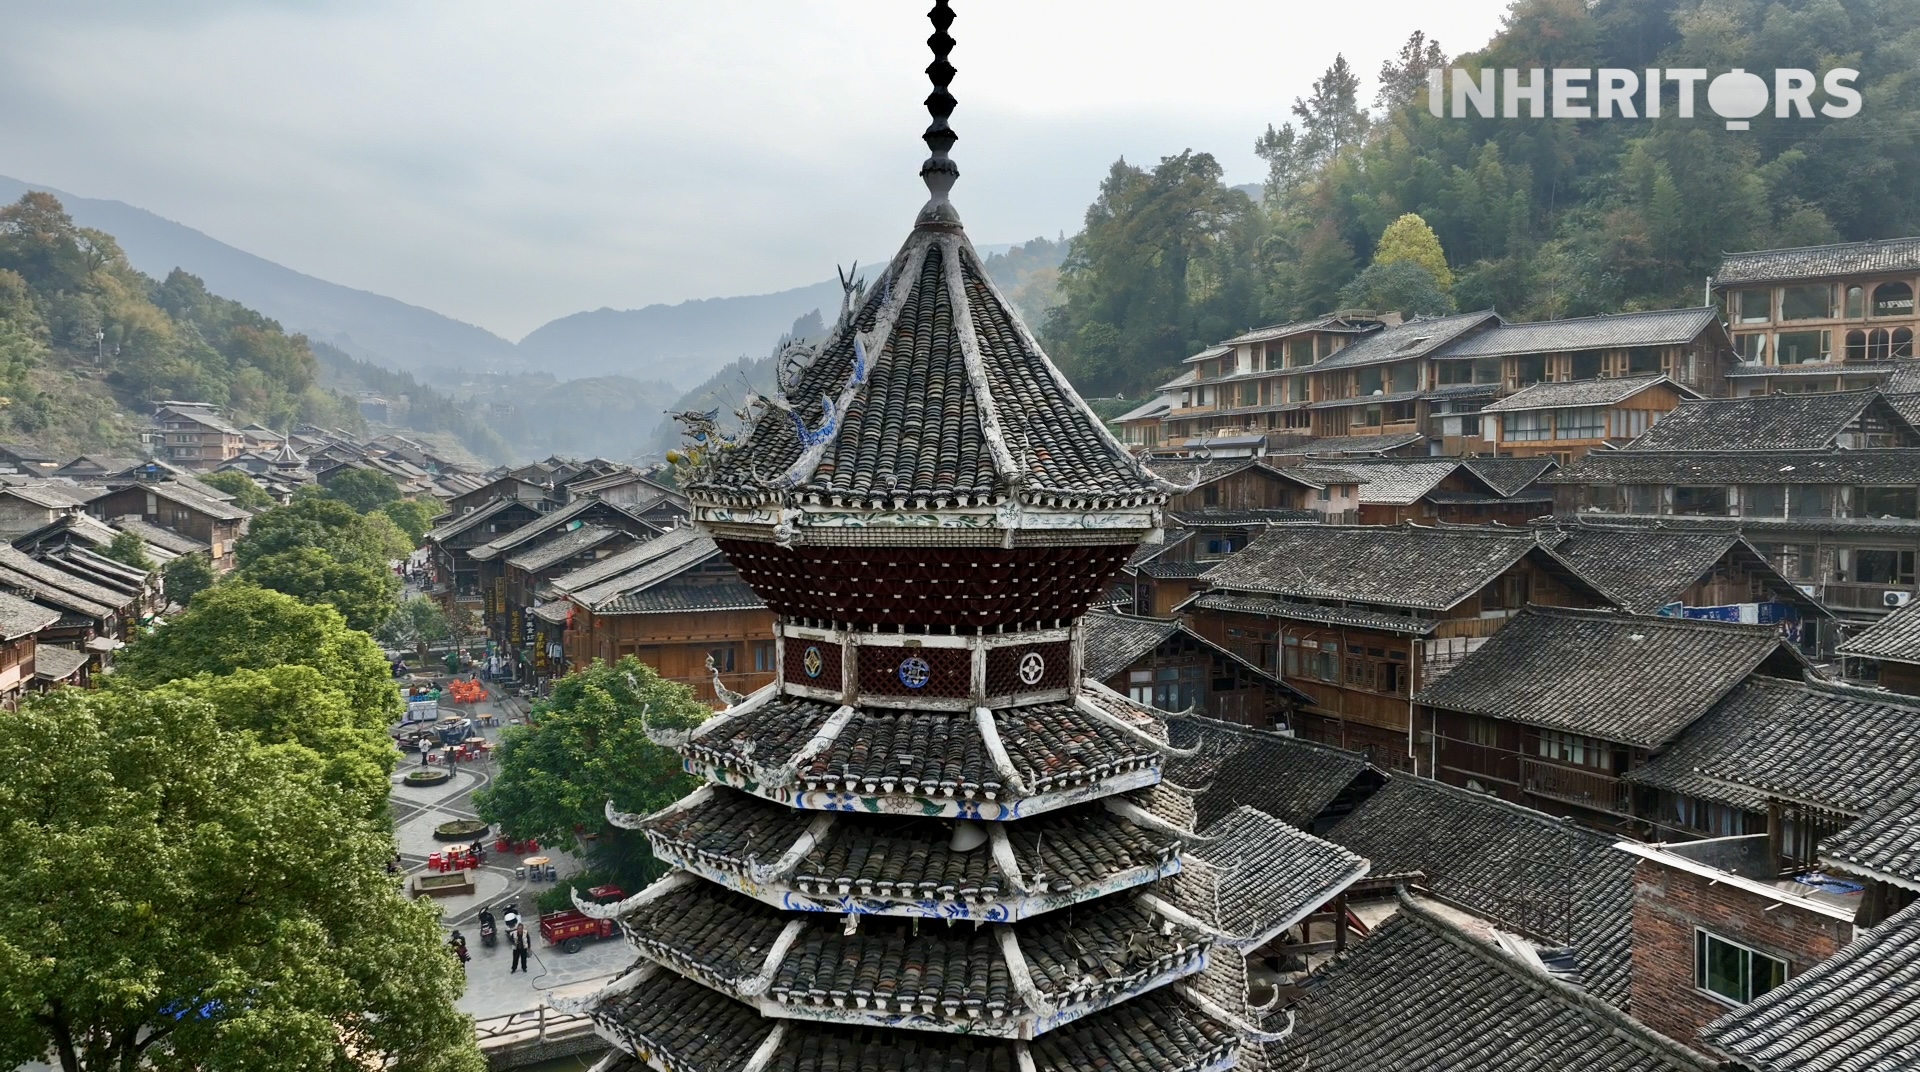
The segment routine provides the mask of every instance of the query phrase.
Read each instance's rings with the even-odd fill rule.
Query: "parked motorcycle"
[[[521,915],[516,901],[511,903],[503,910],[502,921],[506,930],[511,931],[521,922]]]

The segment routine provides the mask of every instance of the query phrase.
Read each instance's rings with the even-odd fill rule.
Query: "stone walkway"
[[[543,1005],[546,992],[563,986],[570,990],[613,976],[634,962],[634,953],[620,937],[590,943],[571,956],[539,939],[535,898],[553,886],[514,878],[513,869],[521,859],[492,854],[490,838],[485,865],[473,872],[476,894],[440,899],[443,930],[459,929],[467,939],[471,960],[467,966],[468,986],[457,1007],[481,1020],[534,1010]],[[427,873],[426,858],[445,844],[434,839],[433,827],[453,819],[476,818],[471,795],[492,781],[492,762],[458,765],[453,781],[436,787],[405,786],[403,775],[420,767],[416,757],[404,760],[394,774],[390,802],[402,864],[408,876]],[[497,918],[506,904],[518,900],[533,938],[530,971],[509,974],[510,954],[503,934],[497,947],[487,948],[480,943],[476,915],[480,908],[491,905]],[[457,710],[474,718],[491,713],[504,725],[512,717],[524,717],[527,704],[514,698],[490,696],[488,701]],[[583,866],[576,857],[543,846],[539,854],[550,858],[559,871],[561,886]],[[500,727],[479,728],[490,741],[498,741]]]

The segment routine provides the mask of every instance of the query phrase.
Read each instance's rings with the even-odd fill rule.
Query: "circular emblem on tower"
[[[802,662],[804,671],[808,677],[817,679],[821,675],[824,665],[824,660],[818,645],[811,645],[804,650]]]
[[[1042,656],[1037,652],[1028,652],[1021,658],[1018,669],[1020,680],[1026,685],[1030,687],[1037,685],[1045,674],[1045,662]]]
[[[909,656],[900,663],[897,670],[899,681],[908,688],[917,690],[925,687],[929,682],[931,669],[930,664],[924,659],[918,656]]]

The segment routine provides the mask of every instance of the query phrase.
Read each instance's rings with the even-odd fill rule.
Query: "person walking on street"
[[[524,923],[517,923],[510,936],[512,955],[510,974],[522,970],[529,970],[528,961],[530,946],[530,939]]]

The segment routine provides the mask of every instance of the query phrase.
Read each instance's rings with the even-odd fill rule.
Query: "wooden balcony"
[[[1588,769],[1564,766],[1530,757],[1520,757],[1521,786],[1527,793],[1624,816],[1631,816],[1631,805],[1628,787],[1615,776]]]
[[[1831,608],[1853,609],[1876,612],[1885,612],[1893,609],[1885,605],[1884,594],[1889,591],[1913,592],[1915,585],[1886,582],[1868,584],[1840,582],[1828,582],[1820,586],[1820,601]]]

